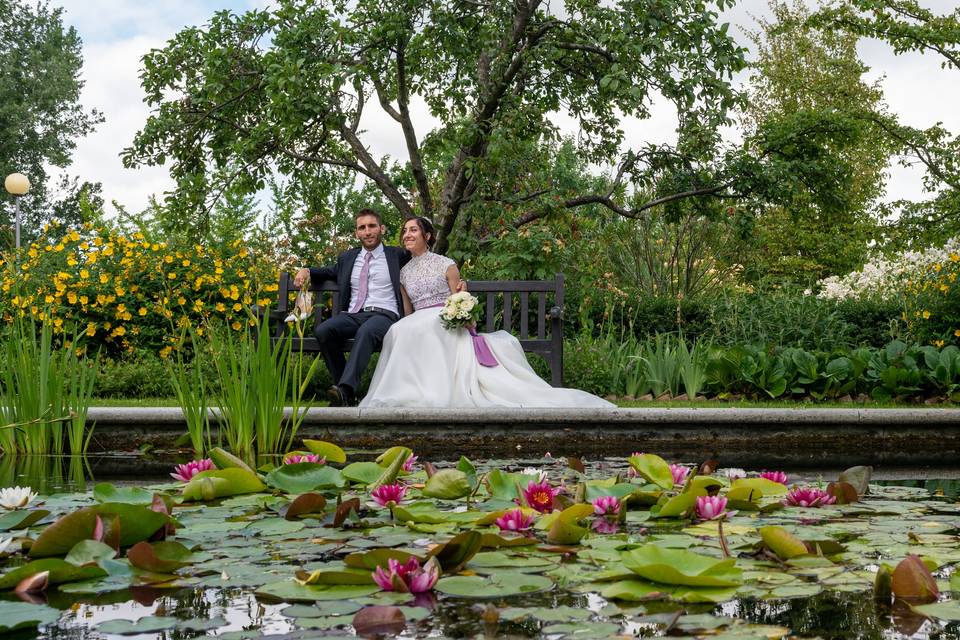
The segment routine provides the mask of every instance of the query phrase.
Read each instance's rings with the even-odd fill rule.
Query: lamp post
[[[15,248],[19,252],[20,244],[20,206],[19,199],[29,191],[30,185],[29,179],[24,175],[20,173],[12,173],[6,177],[4,184],[6,191],[14,196],[15,226]]]

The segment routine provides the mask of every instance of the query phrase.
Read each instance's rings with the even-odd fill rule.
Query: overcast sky
[[[151,194],[159,195],[173,186],[164,166],[132,170],[123,168],[119,155],[148,117],[138,76],[141,56],[153,48],[160,47],[182,27],[204,24],[215,11],[224,9],[239,12],[268,4],[268,0],[171,0],[149,3],[138,0],[51,0],[52,5],[65,7],[65,22],[76,27],[83,41],[85,87],[81,98],[84,105],[102,111],[106,119],[94,133],[79,141],[68,171],[84,180],[101,181],[106,202],[116,201],[132,212],[144,209]],[[960,71],[942,71],[939,58],[915,55],[894,56],[885,43],[864,41],[860,48],[862,58],[871,69],[869,79],[882,78],[886,101],[893,112],[898,113],[906,124],[926,127],[940,120],[954,133],[960,132],[960,81]],[[365,138],[374,153],[406,159],[403,141],[395,122],[369,108],[361,125],[369,132]],[[627,123],[628,136],[639,140],[669,140],[674,124],[670,110],[661,108],[650,121]],[[731,32],[747,45],[742,28],[755,29],[754,16],[768,16],[767,0],[742,0],[723,17],[735,27]],[[921,171],[893,168],[888,186],[888,199],[919,197],[922,192]],[[921,0],[921,4],[942,13],[960,6],[960,0]],[[557,118],[561,125],[573,133],[572,120]],[[424,120],[427,112],[421,107],[417,109]],[[427,128],[420,124],[421,137]]]

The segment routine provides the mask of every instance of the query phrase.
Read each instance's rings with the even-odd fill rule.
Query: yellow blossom
[[[927,310],[923,310],[921,315],[924,320],[928,319],[931,317],[931,313]]]
[[[92,323],[88,323],[86,331],[86,335],[91,337],[95,335],[96,331],[96,324],[91,322]]]
[[[944,346],[944,341],[940,339],[938,339],[933,342],[933,343],[936,347],[940,348]]]
[[[147,309],[144,307],[140,307],[138,310],[138,315],[141,316],[145,316],[147,313]]]

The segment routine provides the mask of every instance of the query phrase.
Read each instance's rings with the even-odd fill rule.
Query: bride
[[[611,403],[580,390],[554,388],[539,377],[528,363],[519,341],[508,332],[502,331],[481,335],[488,349],[478,356],[472,335],[466,329],[448,330],[443,327],[439,316],[442,306],[451,293],[466,289],[453,260],[430,251],[435,239],[434,228],[427,218],[408,219],[403,228],[402,243],[413,256],[400,272],[401,290],[405,316],[391,326],[384,339],[382,350],[369,390],[359,407],[595,407],[614,407]]]

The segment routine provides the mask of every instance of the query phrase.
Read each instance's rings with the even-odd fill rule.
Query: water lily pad
[[[928,617],[952,621],[960,621],[960,601],[953,600],[921,605],[915,605],[911,607],[915,612]]]
[[[312,618],[326,616],[340,616],[352,614],[361,609],[363,605],[357,602],[345,600],[343,601],[333,601],[325,602],[321,605],[307,605],[299,604],[291,605],[280,611],[285,616],[293,618]]]
[[[327,462],[340,463],[346,463],[347,457],[343,449],[335,444],[324,441],[309,439],[303,441],[305,447],[312,453],[319,455],[326,458]]]
[[[130,635],[152,633],[176,628],[178,621],[176,618],[165,616],[145,616],[136,621],[121,619],[115,619],[102,622],[95,627],[97,631],[107,634]]]
[[[60,611],[45,605],[22,602],[0,601],[0,632],[6,633],[19,629],[27,629],[56,622],[60,616]]]
[[[651,483],[665,489],[672,489],[674,485],[673,476],[668,463],[662,458],[653,454],[642,454],[638,456],[631,456],[628,460],[629,464],[646,480]]]
[[[678,549],[668,549],[650,543],[639,548],[623,552],[621,556],[626,567],[643,578],[657,583],[703,587],[722,587],[742,585],[742,571],[735,566],[736,562],[734,558],[718,559]]]
[[[29,527],[38,522],[50,514],[50,511],[42,509],[37,509],[33,510],[16,510],[0,515],[0,532],[4,532],[9,530],[24,529]]]
[[[307,526],[304,522],[299,520],[293,521],[280,518],[267,518],[251,522],[247,530],[261,536],[286,536],[303,530]]]
[[[103,503],[121,503],[141,505],[150,505],[153,500],[154,493],[139,487],[125,487],[119,488],[109,483],[99,483],[94,487],[93,496],[96,501]]]
[[[544,591],[552,588],[554,583],[550,578],[536,574],[508,572],[502,572],[487,577],[471,576],[453,576],[440,579],[435,587],[436,591],[452,596],[477,599],[494,598]]]
[[[151,510],[144,506],[119,503],[106,503],[97,506],[89,507],[67,514],[45,528],[36,539],[29,552],[30,557],[62,556],[69,552],[78,541],[93,538],[98,514],[104,519],[113,516],[120,520],[119,543],[123,546],[129,546],[150,537],[170,521],[169,516]]]
[[[365,462],[355,462],[348,465],[341,470],[343,477],[352,482],[360,483],[365,485],[369,485],[375,482],[383,472],[384,468],[374,462],[363,461]]]
[[[346,480],[338,470],[330,466],[306,462],[307,463],[287,464],[272,470],[266,477],[266,481],[269,485],[291,494],[302,494],[321,489],[342,488],[346,486]]]
[[[563,638],[608,638],[613,637],[619,634],[621,629],[620,625],[607,622],[600,623],[594,622],[570,623],[555,624],[544,627],[540,632],[546,636],[552,636],[561,633]]]
[[[456,469],[442,469],[433,474],[427,481],[422,492],[424,496],[448,500],[452,500],[468,496],[472,491],[472,487],[466,473]]]
[[[311,602],[327,600],[347,600],[372,594],[381,589],[375,585],[302,585],[292,579],[265,584],[256,590],[256,596],[291,602]]]
[[[198,560],[190,550],[180,543],[173,541],[165,541],[154,543],[141,542],[135,545],[127,551],[127,558],[134,567],[157,573],[171,573]]]
[[[208,471],[196,474],[184,488],[182,492],[184,500],[191,501],[208,501],[219,498],[244,494],[257,493],[263,491],[266,487],[256,474],[243,468],[228,468]]]
[[[542,622],[563,622],[575,620],[588,620],[593,614],[590,610],[568,606],[523,608],[508,607],[499,611],[500,619],[508,621],[521,620],[525,618],[532,618]]]
[[[557,560],[542,556],[524,556],[499,552],[484,552],[476,554],[467,566],[473,568],[497,568],[530,569],[546,570],[557,566]]]

